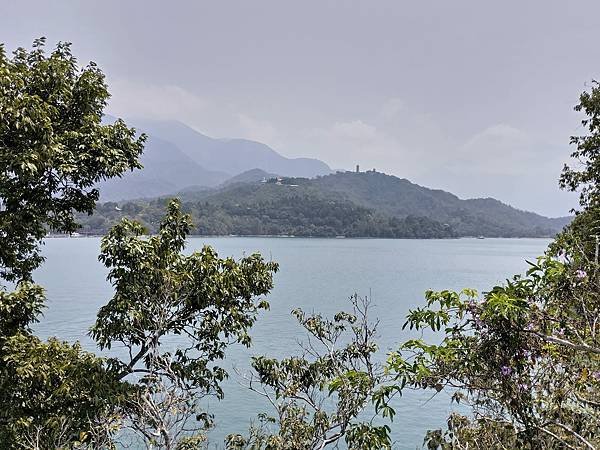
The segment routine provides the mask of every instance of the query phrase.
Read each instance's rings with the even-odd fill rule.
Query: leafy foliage
[[[124,404],[130,387],[126,384],[117,382],[102,360],[91,353],[83,351],[78,344],[73,345],[53,339],[46,342],[26,333],[19,333],[5,340],[2,348],[3,356],[0,386],[0,401],[3,406],[1,413],[0,442],[17,444],[17,448],[56,449],[74,446],[99,448],[110,444],[112,437],[119,429],[120,414],[118,404]]]
[[[119,120],[112,125],[101,125],[102,112],[109,97],[103,74],[93,62],[81,70],[67,43],[59,43],[49,56],[44,53],[44,39],[37,39],[31,52],[19,47],[10,59],[0,46],[0,230],[0,274],[7,280],[27,279],[42,260],[37,247],[49,228],[63,232],[74,232],[77,227],[72,210],[91,214],[99,193],[93,186],[98,181],[122,175],[125,171],[141,167],[137,161],[143,147],[144,135],[136,138],[135,132]]]
[[[600,314],[600,275],[594,235],[599,220],[597,167],[599,155],[596,148],[600,131],[597,118],[600,110],[597,84],[591,93],[583,93],[577,110],[585,111],[588,117],[583,123],[589,126],[590,135],[571,138],[577,149],[572,155],[583,163],[580,172],[566,167],[560,182],[563,187],[582,190],[581,201],[582,210],[573,222],[556,239],[545,256],[539,258],[524,275],[517,275],[479,297],[474,290],[427,292],[427,306],[411,311],[405,326],[418,330],[430,330],[441,335],[437,345],[417,340],[406,341],[397,352],[391,355],[388,364],[401,386],[436,389],[452,388],[454,400],[469,405],[470,415],[454,414],[448,419],[448,430],[431,430],[424,441],[429,448],[521,448],[528,449],[599,448],[600,442],[600,332],[597,325]]]
[[[73,345],[53,339],[43,342],[31,334],[29,326],[38,320],[45,298],[43,288],[30,282],[20,282],[13,292],[0,291],[0,405],[0,440],[8,449],[19,448],[53,449],[74,446],[83,447],[109,445],[112,435],[118,430],[119,410],[131,387],[126,383],[119,383],[105,365],[103,360],[88,352],[83,351],[78,344]]]
[[[131,375],[142,375],[137,385],[141,388],[133,402],[132,427],[144,436],[155,440],[160,448],[173,448],[174,438],[189,428],[189,419],[198,415],[196,398],[209,394],[224,396],[220,384],[227,375],[226,371],[213,363],[224,358],[226,346],[234,342],[250,345],[249,329],[256,319],[257,312],[268,307],[266,300],[256,301],[256,297],[267,294],[273,286],[272,275],[278,268],[276,263],[266,262],[256,253],[237,262],[233,258],[220,259],[214,250],[208,246],[188,256],[182,254],[191,224],[189,217],[181,213],[179,203],[173,200],[156,236],[145,237],[143,226],[125,219],[113,228],[102,241],[100,259],[109,269],[108,277],[115,288],[115,296],[99,311],[97,321],[90,333],[102,348],[110,348],[116,343],[128,349],[130,359],[125,361],[111,360],[120,380]],[[173,350],[164,350],[164,341],[174,335],[187,338],[190,343]]]
[[[45,298],[44,290],[41,286],[28,282],[21,282],[12,293],[4,290],[0,291],[0,340],[16,334],[22,331],[29,331],[29,325],[36,322],[42,311]]]
[[[580,191],[580,205],[585,208],[594,208],[599,206],[598,202],[600,198],[600,83],[594,81],[589,92],[583,92],[580,97],[580,103],[575,107],[576,111],[585,113],[585,117],[581,122],[582,126],[589,131],[587,135],[571,137],[571,144],[576,146],[576,150],[570,156],[578,162],[578,167],[565,166],[560,179],[560,186],[571,191]]]
[[[137,159],[143,148],[144,136],[136,137],[135,131],[119,120],[113,125],[101,125],[102,112],[109,96],[102,72],[92,63],[81,69],[70,50],[70,44],[60,43],[48,56],[44,49],[45,39],[37,39],[30,52],[19,47],[10,59],[0,45],[0,278],[17,282],[13,293],[3,287],[0,291],[0,438],[4,448],[57,448],[99,446],[108,443],[113,432],[113,418],[128,388],[127,383],[117,383],[102,360],[74,345],[52,339],[44,343],[31,334],[30,325],[37,321],[45,300],[43,288],[31,282],[31,272],[43,262],[38,248],[48,229],[71,233],[77,227],[72,211],[91,213],[99,195],[93,186],[98,181],[120,175],[128,170],[140,167]]]
[[[293,356],[279,360],[262,356],[253,358],[253,373],[247,376],[248,387],[266,397],[273,406],[277,414],[274,419],[262,414],[259,426],[251,428],[249,438],[234,434],[227,438],[228,449],[320,449],[330,446],[337,446],[343,438],[350,449],[379,449],[391,447],[389,425],[379,425],[370,420],[360,420],[360,414],[368,415],[365,408],[374,401],[374,414],[380,414],[391,419],[396,412],[389,406],[389,400],[397,390],[388,388],[385,384],[386,376],[381,367],[373,361],[377,346],[374,341],[377,325],[369,323],[368,314],[369,301],[353,296],[352,301],[354,308],[353,313],[339,313],[331,320],[315,315],[306,315],[302,310],[295,310],[293,314],[308,333],[309,339],[302,347],[302,356]],[[274,434],[269,429],[271,423],[278,427]]]

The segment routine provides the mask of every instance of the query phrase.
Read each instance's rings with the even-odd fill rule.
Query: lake
[[[251,355],[284,356],[297,350],[297,342],[305,336],[289,312],[298,306],[308,312],[318,312],[328,315],[349,308],[349,297],[355,293],[371,296],[374,306],[371,314],[379,318],[380,346],[383,352],[396,348],[398,343],[413,336],[401,329],[408,310],[422,304],[426,289],[458,289],[469,287],[484,290],[527,268],[526,259],[532,260],[543,253],[550,240],[545,239],[473,239],[439,240],[253,238],[226,237],[222,238],[190,238],[187,251],[191,251],[208,244],[216,248],[220,255],[240,257],[257,251],[280,264],[280,270],[275,276],[275,287],[268,297],[272,309],[262,314],[252,331],[254,345],[250,350],[237,346],[229,352],[226,366],[248,369]],[[47,309],[41,322],[33,328],[43,337],[55,336],[71,342],[78,340],[88,349],[95,350],[86,333],[94,321],[96,312],[112,295],[112,288],[106,280],[106,270],[97,260],[100,238],[46,239],[44,249],[47,263],[35,273],[35,280],[47,288]],[[397,403],[397,415],[392,426],[396,448],[420,448],[427,429],[443,427],[450,408],[450,395],[443,393],[430,400],[431,392],[407,392]],[[245,433],[251,420],[261,411],[272,412],[261,398],[241,386],[233,372],[225,385],[225,399],[219,402],[215,398],[204,405],[215,415],[216,427],[210,434],[210,441],[217,447],[222,447],[223,437],[229,433]]]

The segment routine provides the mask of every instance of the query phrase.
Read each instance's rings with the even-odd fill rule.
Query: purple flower
[[[504,376],[509,376],[512,372],[512,368],[508,366],[502,366],[501,369],[501,374]]]
[[[592,375],[596,380],[600,381],[600,371],[595,371]]]
[[[585,270],[579,269],[576,272],[576,274],[577,278],[582,279],[586,277],[587,276],[587,272]]]

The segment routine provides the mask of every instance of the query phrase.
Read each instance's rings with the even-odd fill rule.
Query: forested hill
[[[405,217],[409,215],[425,216],[450,225],[459,236],[509,237],[552,236],[570,222],[571,217],[549,218],[530,212],[519,210],[492,198],[469,199],[463,200],[446,191],[430,189],[413,183],[407,180],[377,172],[370,171],[361,173],[345,172],[310,180],[292,180],[293,183],[308,183],[323,191],[342,193],[350,200],[361,205],[365,205],[395,217]]]
[[[421,187],[406,180],[376,172],[356,173],[346,172],[311,179],[297,178],[270,179],[267,183],[255,181],[226,184],[219,189],[184,191],[180,193],[184,209],[191,214],[196,225],[195,233],[203,235],[271,235],[409,238],[442,238],[468,236],[507,237],[540,237],[553,236],[568,222],[569,218],[551,219],[532,213],[518,210],[493,199],[462,200],[450,193]],[[99,205],[94,216],[80,216],[83,233],[102,234],[121,217],[128,216],[141,221],[154,233],[163,214],[166,197],[117,203],[112,202]]]
[[[235,185],[231,188],[208,192],[183,193],[183,209],[192,215],[195,227],[192,233],[202,235],[267,235],[292,236],[337,237],[426,238],[443,238],[456,237],[450,226],[428,218],[411,216],[403,218],[396,218],[356,204],[335,193],[326,193],[309,186],[278,185],[273,183],[248,183]],[[138,219],[152,232],[156,232],[167,202],[164,198],[118,204],[111,202],[99,205],[93,216],[80,216],[79,220],[83,225],[82,232],[92,234],[103,234],[119,219],[126,216]]]

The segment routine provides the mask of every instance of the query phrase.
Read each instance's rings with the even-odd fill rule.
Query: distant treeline
[[[517,209],[491,198],[463,200],[448,192],[429,189],[399,178],[375,172],[363,173],[340,173],[311,179],[301,178],[262,177],[260,173],[249,174],[261,181],[246,180],[225,185],[218,189],[185,190],[179,193],[185,211],[192,215],[195,225],[194,233],[201,235],[285,235],[322,237],[441,238],[472,236],[499,237],[552,237],[570,221],[569,217],[553,219]],[[134,218],[144,223],[150,232],[156,232],[168,198],[151,199],[99,204],[93,216],[79,216],[83,234],[103,234],[122,217]]]
[[[403,218],[390,217],[342,199],[333,200],[307,195],[291,195],[256,201],[239,202],[234,200],[217,203],[208,200],[188,201],[183,203],[183,210],[191,215],[195,226],[192,233],[199,235],[288,235],[310,237],[334,237],[339,236],[354,237],[399,238],[450,238],[456,236],[451,227],[425,217],[410,216]],[[133,218],[143,223],[151,234],[156,232],[161,219],[164,215],[166,199],[153,199],[155,200],[128,202],[120,205],[113,202],[99,204],[93,216],[80,216],[79,220],[82,225],[81,233],[89,234],[105,234],[110,227],[123,217]]]

